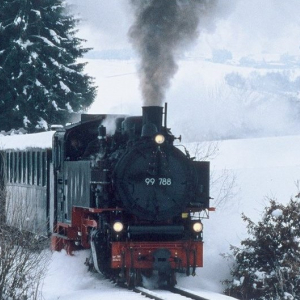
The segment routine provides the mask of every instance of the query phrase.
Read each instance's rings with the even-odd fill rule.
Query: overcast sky
[[[219,0],[219,9],[212,19],[209,28],[199,28],[201,33],[197,41],[187,50],[191,55],[196,57],[209,54],[212,49],[226,49],[232,52],[235,58],[249,54],[266,53],[287,53],[295,55],[299,54],[300,38],[300,20],[299,16],[300,6],[300,0],[289,0],[285,1],[279,0]],[[127,32],[134,20],[134,16],[129,0],[67,0],[67,2],[74,5],[74,12],[82,18],[79,35],[87,40],[86,46],[90,46],[97,50],[112,50],[110,49],[128,50],[132,49],[132,45],[128,42]]]
[[[246,68],[235,69],[232,65],[210,64],[200,59],[194,62],[187,60],[178,61],[179,65],[178,71],[165,95],[164,101],[170,103],[169,112],[175,121],[170,125],[173,130],[175,125],[180,133],[191,132],[192,136],[190,140],[201,137],[216,138],[232,136],[246,136],[247,131],[256,136],[293,134],[299,131],[299,118],[296,114],[295,108],[285,96],[275,91],[248,91],[253,98],[248,98],[247,90],[239,92],[225,84],[224,74],[235,72],[247,72]],[[198,38],[185,49],[187,56],[192,58],[211,57],[213,49],[225,49],[231,52],[235,60],[244,56],[266,54],[287,54],[300,56],[300,0],[206,0],[217,1],[218,5],[215,10],[201,16]],[[79,35],[87,41],[86,46],[98,51],[120,50],[119,53],[110,51],[120,59],[120,55],[134,50],[128,38],[128,30],[134,22],[134,11],[131,5],[131,0],[67,0],[73,7],[73,11],[82,18]],[[86,70],[94,78],[99,91],[96,99],[89,112],[94,113],[115,113],[116,111],[127,114],[139,114],[142,102],[141,83],[137,69],[140,59],[127,61],[90,60]],[[287,71],[281,76],[283,85],[287,83],[294,84],[296,70],[288,71],[291,65],[287,65]],[[240,75],[248,80],[251,76],[247,73]],[[279,82],[270,80],[270,88]],[[179,0],[183,3],[196,0]],[[143,3],[147,0],[134,0]],[[181,113],[186,111],[186,117]]]

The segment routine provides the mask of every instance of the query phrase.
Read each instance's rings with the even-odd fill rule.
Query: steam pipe
[[[167,106],[168,108],[167,102],[165,102],[164,115],[164,127],[167,128]]]

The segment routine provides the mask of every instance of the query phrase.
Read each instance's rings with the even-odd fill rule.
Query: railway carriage
[[[1,174],[5,180],[6,192],[7,197],[6,200],[7,209],[6,213],[7,223],[18,227],[22,229],[34,232],[44,236],[49,235],[49,225],[48,220],[49,214],[50,180],[50,175],[51,149],[43,148],[37,148],[33,147],[28,149],[20,150],[9,149],[2,151],[0,156],[1,164]]]

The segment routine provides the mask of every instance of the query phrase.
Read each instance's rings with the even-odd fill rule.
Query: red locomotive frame
[[[193,240],[185,240],[165,242],[158,241],[156,242],[134,242],[130,241],[120,242],[119,241],[111,242],[111,260],[110,265],[112,269],[120,269],[124,268],[137,269],[152,269],[154,260],[153,253],[156,249],[167,248],[170,252],[170,258],[169,260],[172,270],[177,270],[180,268],[188,269],[189,268],[203,267],[203,242],[199,240]],[[98,224],[96,220],[96,215],[106,212],[122,211],[123,209],[116,208],[112,209],[85,208],[79,207],[73,207],[72,212],[72,219],[71,224],[61,223],[57,223],[55,233],[52,234],[51,243],[52,249],[56,251],[66,250],[69,255],[72,255],[73,251],[83,249],[90,249],[89,233],[91,228],[98,228]]]

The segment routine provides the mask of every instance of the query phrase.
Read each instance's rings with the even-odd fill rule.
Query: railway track
[[[210,299],[202,297],[191,292],[180,288],[174,288],[163,290],[155,290],[155,292],[144,288],[142,287],[135,287],[133,290],[134,292],[139,293],[143,295],[148,298],[156,300],[181,300],[185,299],[186,300],[187,298],[195,300],[210,300]]]

